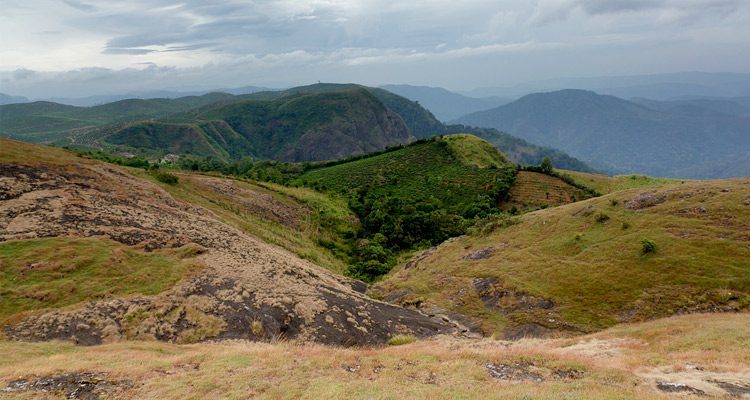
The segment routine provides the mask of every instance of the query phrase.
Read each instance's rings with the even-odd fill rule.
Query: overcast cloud
[[[56,96],[70,97],[160,89],[192,90],[252,85],[282,87],[315,82],[354,82],[372,85],[395,83],[440,86],[456,90],[559,77],[619,75],[693,71],[750,72],[750,2],[744,0],[523,0],[408,1],[320,0],[220,0],[216,1],[122,0],[3,0],[0,15],[0,92],[34,98]]]

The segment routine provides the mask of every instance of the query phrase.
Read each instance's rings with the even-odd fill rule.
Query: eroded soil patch
[[[103,373],[99,373],[83,372],[84,373],[65,373],[52,376],[26,379],[22,379],[11,381],[7,387],[1,391],[5,393],[24,392],[32,392],[55,393],[70,399],[95,400],[108,398],[131,388],[133,384],[129,381],[120,381],[108,379],[107,374]]]
[[[583,379],[585,372],[581,370],[571,369],[553,369],[541,368],[531,362],[522,362],[520,363],[508,363],[484,364],[484,366],[492,377],[497,379],[513,381],[527,381],[542,382],[548,380],[562,379],[571,380]]]

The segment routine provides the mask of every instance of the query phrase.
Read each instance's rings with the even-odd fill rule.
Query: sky
[[[29,98],[76,97],[163,89],[185,91],[248,86],[287,87],[318,82],[353,82],[367,85],[404,84],[433,86],[462,90],[562,77],[586,77],[699,71],[750,73],[750,1],[746,0],[393,0],[141,0],[0,0],[0,92]]]

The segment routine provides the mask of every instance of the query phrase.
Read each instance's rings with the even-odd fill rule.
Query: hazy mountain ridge
[[[465,95],[475,97],[495,96],[508,97],[520,97],[532,93],[556,91],[570,88],[594,91],[601,94],[611,95],[626,99],[637,97],[648,98],[658,100],[677,100],[692,97],[719,97],[728,98],[742,96],[750,96],[750,74],[743,73],[681,72],[676,73],[617,76],[610,76],[571,78],[560,78],[526,82],[514,86],[498,87],[483,87],[460,92]]]
[[[29,99],[25,97],[21,96],[12,96],[4,93],[0,93],[0,105],[10,104],[21,103],[29,102]]]
[[[629,100],[655,110],[661,111],[690,114],[697,112],[713,111],[719,113],[737,116],[750,116],[750,109],[739,102],[743,98],[726,98],[722,99],[712,98],[704,98],[677,100],[662,101],[643,98],[633,98]]]
[[[709,110],[699,113],[657,111],[639,104],[614,97],[587,91],[569,89],[555,92],[528,95],[514,102],[494,109],[467,115],[459,119],[460,123],[497,128],[527,140],[561,149],[597,167],[620,173],[639,173],[648,175],[687,178],[728,177],[720,171],[711,169],[710,164],[724,160],[740,159],[750,148],[750,118],[731,115]],[[737,169],[729,177],[748,176],[750,171]]]
[[[452,120],[469,113],[493,108],[505,104],[510,103],[514,99],[493,96],[478,98],[469,97],[437,87],[418,86],[406,85],[385,85],[379,87],[391,92],[418,102],[424,107],[431,111],[438,119],[444,122]]]

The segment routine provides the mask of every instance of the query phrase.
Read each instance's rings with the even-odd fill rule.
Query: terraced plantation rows
[[[299,179],[304,183],[321,182],[329,189],[341,192],[357,189],[377,197],[390,196],[409,198],[416,202],[427,200],[432,197],[441,201],[443,206],[447,207],[465,205],[480,201],[490,193],[498,180],[502,180],[515,172],[512,165],[506,165],[502,168],[479,168],[467,166],[457,160],[449,149],[447,143],[439,139],[434,139],[408,146],[401,150],[336,166],[309,171]]]
[[[525,171],[521,171],[517,174],[516,179],[510,189],[510,193],[511,197],[503,203],[502,207],[507,210],[515,206],[519,210],[537,209],[542,207],[566,204],[590,198],[591,194],[564,182],[556,177],[537,172]]]

